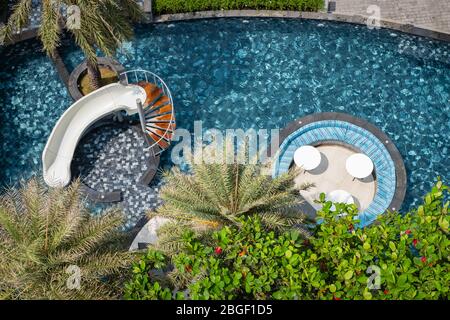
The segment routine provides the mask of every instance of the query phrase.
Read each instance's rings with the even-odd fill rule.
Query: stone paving
[[[123,201],[117,204],[122,208],[126,216],[125,229],[133,228],[149,209],[154,209],[162,203],[158,195],[162,182],[156,177],[149,186],[140,184],[139,180],[147,169],[147,162],[150,157],[150,152],[143,150],[147,146],[143,137],[132,126],[105,125],[93,130],[82,139],[77,148],[72,164],[72,171],[74,176],[79,176],[87,186],[100,192],[122,191]]]
[[[411,24],[416,26],[443,32],[450,33],[450,0],[333,0],[336,4],[336,9],[334,13],[368,16],[372,15],[366,11],[372,5],[379,6],[380,10],[381,19],[393,20],[405,24]]]
[[[325,0],[325,2],[335,2],[336,6],[334,13],[341,14],[370,16],[367,10],[372,4],[380,7],[381,18],[407,24],[411,24],[416,26],[443,32],[450,34],[450,0]],[[36,28],[40,22],[40,0],[33,0],[33,14],[30,20],[30,25],[28,29]],[[135,0],[143,7],[144,0]]]

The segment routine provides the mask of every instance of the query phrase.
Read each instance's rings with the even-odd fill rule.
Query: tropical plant
[[[308,274],[310,280],[304,283],[310,292],[316,292],[310,297],[324,299],[450,299],[450,238],[449,227],[450,217],[448,213],[449,201],[445,201],[449,188],[439,181],[424,198],[424,204],[404,215],[390,212],[380,216],[374,224],[365,228],[357,228],[358,221],[354,219],[357,212],[355,207],[337,203],[333,212],[331,202],[322,202],[324,206],[319,215],[323,222],[316,230],[316,236],[310,239],[310,247],[302,255],[304,271]]]
[[[78,19],[77,15],[79,10],[79,23],[72,23],[66,28],[74,37],[76,43],[82,50],[87,60],[88,71],[93,87],[97,89],[100,85],[100,73],[97,61],[97,49],[107,56],[113,56],[122,43],[129,40],[133,34],[132,22],[141,20],[144,16],[141,7],[133,0],[105,0],[101,1],[95,0],[50,0],[41,2],[41,22],[38,35],[47,54],[52,57],[59,46],[64,22],[63,8],[78,8],[69,15],[72,19]],[[4,27],[0,29],[0,34],[7,39],[11,39],[14,33],[28,27],[30,17],[33,13],[32,0],[18,0],[13,7],[12,13]]]
[[[191,161],[191,173],[184,173],[177,168],[164,173],[165,183],[161,190],[161,196],[165,203],[154,212],[150,212],[149,217],[158,216],[168,218],[173,220],[160,228],[158,245],[161,250],[176,252],[181,247],[180,236],[187,228],[200,232],[207,232],[228,225],[241,226],[240,217],[256,214],[260,217],[262,225],[267,229],[274,229],[283,230],[295,226],[307,236],[307,231],[302,226],[306,216],[298,211],[298,206],[302,201],[299,196],[299,191],[309,189],[313,184],[304,184],[296,187],[295,180],[300,171],[294,169],[276,178],[264,173],[264,167],[249,159],[248,153],[242,161],[220,161],[216,163],[210,163]],[[203,154],[207,153],[206,147]]]
[[[302,297],[301,279],[303,275],[299,272],[301,260],[300,255],[304,241],[296,229],[279,235],[274,231],[266,232],[261,223],[260,216],[240,218],[242,225],[240,229],[235,226],[226,226],[219,231],[212,233],[212,243],[205,244],[191,231],[186,232],[184,239],[188,249],[172,258],[174,269],[169,268],[170,260],[161,253],[152,249],[137,262],[133,266],[133,279],[125,284],[125,298],[142,300],[159,299],[269,299],[279,298],[290,299]]]
[[[133,267],[133,278],[125,285],[125,299],[327,299],[342,300],[376,299],[383,300],[418,299],[435,299],[448,300],[450,296],[450,223],[448,193],[449,188],[439,181],[425,197],[422,205],[403,216],[397,213],[387,213],[379,217],[377,222],[366,228],[358,228],[357,211],[355,205],[332,203],[321,197],[322,209],[318,213],[321,223],[317,225],[314,236],[303,240],[295,230],[282,233],[275,231],[265,232],[258,215],[251,218],[241,218],[242,227],[227,226],[211,234],[211,238],[207,243],[191,231],[186,231],[183,239],[187,249],[171,257],[151,248]]]
[[[121,296],[121,280],[127,273],[127,268],[132,262],[132,256],[125,251],[121,251],[118,242],[123,236],[119,229],[122,219],[120,213],[115,210],[108,211],[100,217],[93,217],[85,208],[80,200],[79,183],[75,183],[65,189],[54,189],[48,190],[34,178],[19,189],[12,189],[0,197],[0,297],[4,299],[107,299]]]

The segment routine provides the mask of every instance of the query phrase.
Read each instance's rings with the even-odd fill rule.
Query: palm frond
[[[121,214],[115,210],[94,219],[80,203],[79,184],[75,183],[68,188],[47,190],[39,181],[34,180],[22,185],[19,190],[9,191],[0,198],[0,296],[15,299],[65,299],[78,298],[118,298],[111,286],[121,278],[124,270],[129,266],[131,258],[130,253],[114,250],[110,244],[117,240],[117,229],[122,220]],[[70,265],[77,265],[83,272],[83,284],[80,290],[69,290],[65,284],[69,276],[66,271]]]
[[[139,22],[143,20],[145,16],[145,15],[142,9],[137,2],[138,1],[132,0],[120,0],[121,6],[131,20],[135,22]]]
[[[188,230],[190,230],[192,226],[190,223],[174,222],[173,221],[165,224],[157,231],[158,236],[158,240],[154,248],[170,256],[174,253],[182,251],[185,247],[185,243],[182,239],[182,235]]]
[[[161,194],[165,203],[150,215],[162,216],[171,219],[174,223],[165,228],[170,228],[169,236],[165,235],[161,243],[167,245],[164,251],[179,250],[180,236],[179,232],[182,226],[186,226],[192,229],[198,227],[211,230],[219,226],[230,225],[240,226],[240,216],[259,215],[264,226],[268,229],[285,230],[291,228],[295,225],[301,225],[304,219],[304,215],[296,209],[301,201],[298,189],[295,184],[295,179],[301,172],[294,169],[274,179],[267,175],[262,174],[263,167],[252,163],[225,162],[221,163],[197,163],[191,158],[189,162],[192,170],[186,174],[177,169],[164,173],[166,184],[162,187]],[[300,189],[308,189],[312,184],[303,184]],[[248,160],[248,152],[245,156]]]
[[[146,16],[135,0],[104,0],[100,1],[96,0],[44,0],[41,5],[41,21],[38,33],[45,51],[51,56],[60,44],[61,30],[60,23],[63,19],[60,12],[62,4],[69,6],[76,5],[80,10],[80,28],[68,28],[67,31],[73,34],[76,42],[83,52],[87,60],[94,64],[97,64],[97,50],[102,51],[105,55],[110,57],[114,55],[121,46],[123,42],[130,40],[133,35],[133,29],[132,22],[137,22],[142,20]],[[32,13],[32,0],[18,0],[12,9],[12,13],[7,22],[0,30],[0,37],[3,39],[12,39],[13,34],[20,31],[28,26],[29,22],[29,18]]]
[[[15,32],[19,32],[23,29],[27,27],[29,23],[29,17],[31,13],[32,9],[32,0],[20,0],[12,7],[12,13],[8,19],[7,23],[0,30],[0,34],[2,39],[7,39],[11,40],[12,37]]]
[[[53,56],[56,49],[60,44],[60,34],[61,32],[59,24],[60,16],[59,7],[60,9],[60,1],[56,0],[51,1],[42,1],[42,20],[41,25],[38,32],[38,35],[43,45],[44,50],[46,51],[48,55]]]
[[[66,250],[64,250],[65,256],[69,259],[76,259],[94,250],[97,244],[105,240],[111,233],[122,225],[123,220],[123,216],[114,211],[103,214],[102,219],[93,218],[89,216],[85,217],[77,230],[70,239],[70,240],[66,245],[70,247]]]

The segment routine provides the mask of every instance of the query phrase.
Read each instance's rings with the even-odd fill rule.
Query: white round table
[[[350,193],[344,190],[335,190],[326,194],[326,200],[335,203],[337,203],[354,204],[354,199]],[[330,209],[334,211],[336,209],[334,205],[334,203]]]
[[[348,192],[344,190],[336,190],[329,192],[326,196],[326,200],[331,201],[335,203],[341,203],[350,204],[354,204],[354,200],[351,194]]]
[[[350,156],[346,161],[346,168],[347,172],[355,178],[362,179],[367,177],[372,174],[374,168],[374,164],[370,158],[364,154],[360,153],[357,153]]]
[[[312,170],[316,168],[320,165],[321,159],[321,155],[319,151],[315,147],[311,146],[302,146],[295,151],[294,156],[294,161],[297,166],[301,167],[306,170]]]

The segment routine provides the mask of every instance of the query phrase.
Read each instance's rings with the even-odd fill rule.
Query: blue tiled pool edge
[[[380,130],[363,119],[359,119],[347,114],[341,113],[330,112],[326,113],[319,113],[307,116],[290,123],[281,134],[281,144],[276,155],[272,175],[277,176],[289,170],[295,150],[302,145],[314,145],[328,141],[338,141],[349,145],[368,155],[374,163],[377,180],[377,188],[375,196],[369,207],[359,214],[360,226],[364,227],[373,222],[377,216],[389,210],[394,211],[400,209],[406,190],[406,173],[403,161],[399,152],[388,136]]]

